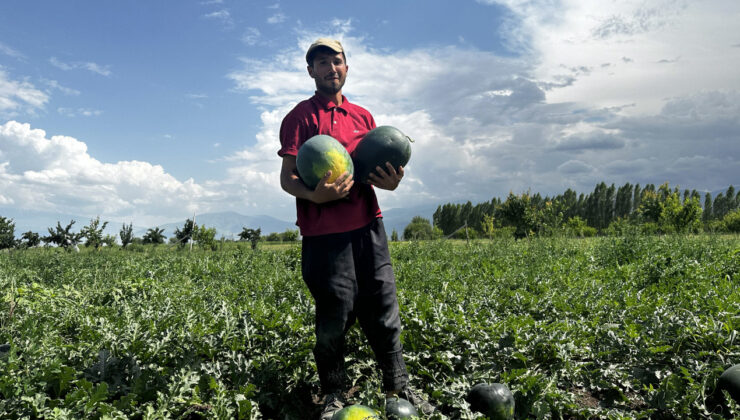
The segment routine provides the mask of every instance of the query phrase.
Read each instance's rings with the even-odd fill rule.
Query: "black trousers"
[[[316,315],[315,323],[316,343],[313,350],[323,393],[342,391],[346,380],[344,367],[345,335],[357,320],[369,342],[383,375],[383,385],[386,391],[402,389],[408,381],[408,376],[403,358],[400,336],[401,328],[395,281],[382,219],[377,219],[362,229],[343,233],[304,237],[302,241],[302,270],[303,278],[315,301]]]

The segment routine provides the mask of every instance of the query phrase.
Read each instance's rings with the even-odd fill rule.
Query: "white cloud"
[[[258,28],[252,27],[248,27],[245,31],[240,40],[246,45],[251,46],[255,45],[260,41],[261,33]]]
[[[66,87],[61,85],[58,81],[54,80],[43,80],[49,88],[57,90],[68,96],[79,96],[81,92],[78,90]]]
[[[204,18],[219,21],[225,29],[229,29],[234,26],[234,22],[230,12],[226,9],[223,9],[204,15]]]
[[[570,160],[558,166],[558,171],[567,174],[588,173],[592,172],[594,168],[586,163],[578,160]]]
[[[535,63],[534,76],[541,81],[556,84],[565,79],[573,78],[561,88],[553,88],[547,92],[548,102],[580,102],[606,107],[636,104],[623,112],[634,114],[659,111],[666,98],[691,94],[700,86],[704,90],[740,89],[740,72],[729,70],[740,67],[740,52],[731,47],[740,37],[740,27],[736,23],[740,16],[740,3],[733,0],[701,1],[672,0],[582,1],[577,0],[535,1],[502,0],[494,2],[508,6],[518,18],[517,34],[523,37],[522,43],[528,45]],[[581,68],[591,69],[587,74],[572,71]],[[678,65],[665,67],[678,59]]]
[[[80,214],[104,214],[112,218],[119,217],[125,220],[132,218],[143,223],[158,223],[171,220],[174,215],[185,215],[208,207],[210,202],[218,199],[220,194],[196,183],[192,179],[181,181],[166,173],[161,166],[139,161],[122,161],[114,163],[100,162],[88,154],[86,144],[68,136],[53,136],[49,139],[43,130],[31,128],[29,124],[10,121],[0,126],[0,179],[4,200],[13,202],[18,208],[64,211]]]
[[[277,12],[271,16],[267,19],[267,23],[272,24],[276,24],[284,22],[287,18],[285,14],[281,12]]]
[[[1,42],[0,43],[0,53],[1,53],[8,56],[22,61],[26,59],[25,55]]]
[[[49,100],[49,96],[44,92],[38,89],[28,81],[21,81],[11,80],[6,72],[0,66],[0,117],[5,118],[11,118],[21,113],[27,112],[32,113],[42,109]]]
[[[104,111],[87,108],[75,108],[77,109],[63,107],[59,107],[57,110],[58,114],[68,117],[90,117],[97,116],[101,115]]]
[[[81,69],[85,70],[104,76],[109,76],[113,73],[110,70],[110,66],[105,66],[92,62],[74,62],[70,63],[64,62],[60,60],[55,57],[51,57],[49,61],[52,65],[62,70],[68,71]]]
[[[555,195],[570,187],[587,193],[599,181],[654,183],[670,182],[696,188],[713,189],[732,182],[740,165],[740,84],[732,57],[721,51],[711,53],[713,45],[730,45],[719,32],[701,33],[717,23],[717,15],[690,4],[667,2],[650,8],[636,3],[599,2],[586,6],[574,1],[559,2],[511,1],[506,3],[520,15],[517,45],[527,47],[519,57],[507,58],[471,48],[447,47],[387,51],[374,48],[364,38],[352,36],[351,22],[337,23],[331,36],[341,40],[348,54],[348,77],[344,92],[350,100],[371,110],[379,125],[394,125],[415,139],[405,181],[394,193],[378,192],[384,208],[463,200],[483,200],[529,189]],[[311,95],[314,85],[305,72],[304,51],[318,34],[304,32],[294,48],[276,53],[264,62],[244,58],[243,69],[230,73],[236,89],[249,93],[251,100],[272,116],[272,124],[264,126],[258,142],[231,156],[232,161],[246,161],[253,177],[258,173],[276,182],[276,166],[264,172],[257,162],[275,161],[278,122],[293,104]],[[687,69],[669,69],[657,60],[678,57],[692,63]],[[721,80],[709,80],[703,69],[723,60]],[[667,36],[680,28],[685,31],[685,45],[669,44]],[[706,177],[698,161],[723,165],[712,177]],[[692,82],[673,89],[663,79],[679,76]],[[694,53],[705,49],[706,61],[695,63]],[[739,30],[723,25],[738,38]],[[696,21],[694,26],[682,26],[688,20]],[[709,77],[720,75],[713,67]],[[656,34],[661,42],[649,42]]]

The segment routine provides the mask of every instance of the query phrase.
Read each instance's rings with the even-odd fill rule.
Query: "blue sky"
[[[293,200],[279,188],[278,128],[283,114],[314,91],[303,60],[306,47],[319,35],[341,39],[347,49],[349,72],[344,94],[373,113],[379,125],[394,125],[416,140],[404,184],[394,193],[379,192],[382,208],[393,208],[467,200],[478,202],[529,190],[554,195],[570,188],[589,193],[596,183],[664,183],[702,191],[722,189],[740,180],[740,20],[740,3],[728,0],[704,1],[652,0],[645,1],[487,0],[338,2],[326,5],[300,1],[180,1],[176,2],[24,1],[8,0],[0,4],[0,206],[94,216],[143,225],[179,220],[194,213],[230,210],[249,215],[266,214],[292,221],[294,214]]]

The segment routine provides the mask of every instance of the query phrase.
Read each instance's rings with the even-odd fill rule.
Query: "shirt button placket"
[[[332,123],[330,125],[330,130],[333,135],[334,133],[334,127],[336,123],[335,116],[336,107],[333,107],[331,110],[331,119]]]

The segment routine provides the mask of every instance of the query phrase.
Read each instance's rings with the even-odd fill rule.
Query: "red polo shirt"
[[[373,117],[367,110],[351,103],[343,96],[341,105],[337,106],[334,102],[316,93],[314,96],[301,102],[283,118],[280,133],[281,148],[278,152],[279,156],[291,155],[296,156],[301,145],[310,138],[319,134],[330,135],[341,143],[351,155],[358,143],[368,131],[376,127]],[[381,215],[376,196],[372,186],[356,181],[351,189],[347,198],[321,204],[302,199],[296,198],[297,216],[297,223],[303,236],[311,236],[351,231],[365,226]]]

